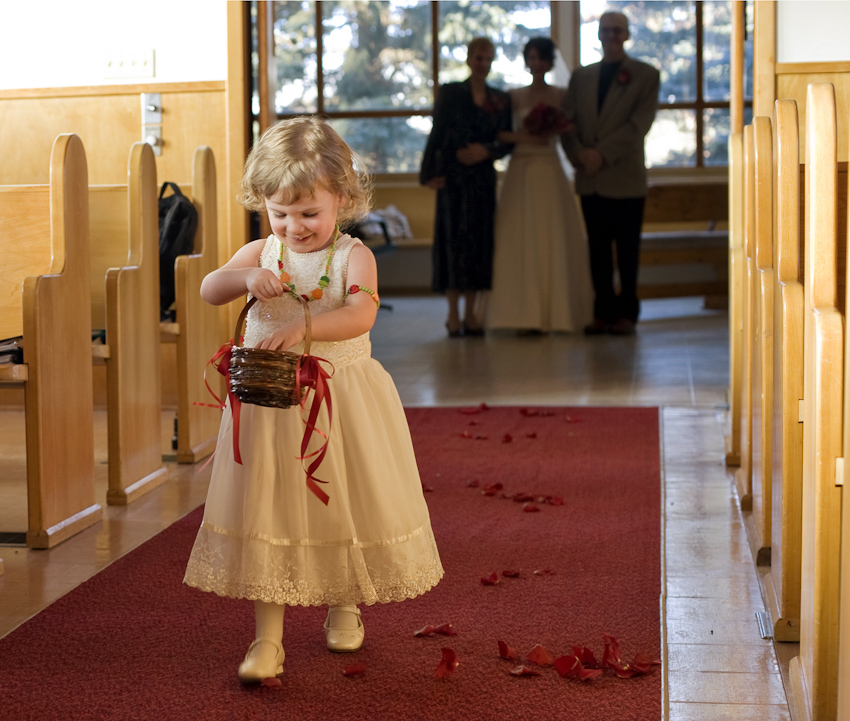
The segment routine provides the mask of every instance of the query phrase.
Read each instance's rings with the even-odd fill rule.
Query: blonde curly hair
[[[323,119],[315,116],[302,116],[278,122],[266,130],[251,150],[246,160],[241,186],[240,203],[249,210],[260,213],[266,213],[265,199],[272,198],[284,205],[292,204],[300,199],[312,196],[317,188],[322,188],[345,199],[338,212],[338,223],[343,226],[359,219],[367,214],[371,206],[371,194],[370,179],[362,160]]]

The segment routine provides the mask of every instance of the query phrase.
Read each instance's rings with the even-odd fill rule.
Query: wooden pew
[[[726,465],[732,467],[739,467],[741,459],[741,426],[743,343],[743,281],[744,255],[743,250],[745,230],[744,217],[745,196],[744,183],[745,168],[744,163],[743,133],[732,133],[729,139],[729,253],[728,261],[729,291],[729,347],[730,351],[729,421],[726,437]]]
[[[202,146],[194,152],[192,187],[181,189],[194,203],[198,211],[199,219],[193,255],[179,256],[175,263],[176,323],[161,323],[161,337],[164,342],[175,342],[177,347],[177,461],[181,463],[195,463],[214,452],[220,422],[220,414],[209,408],[194,403],[209,403],[211,398],[204,382],[204,370],[210,358],[226,339],[226,335],[219,310],[203,301],[198,293],[204,276],[218,267],[216,208],[216,178],[215,163],[211,148]],[[207,373],[209,383],[220,394],[224,387],[215,372]]]
[[[24,337],[24,363],[0,365],[0,386],[24,387],[26,424],[28,522],[27,545],[37,548],[50,548],[102,519],[102,507],[95,502],[91,342],[90,337],[90,285],[88,188],[85,151],[79,137],[70,134],[57,136],[50,157],[50,182],[48,186],[0,186],[0,277],[3,281],[0,294],[0,338]]]
[[[752,510],[752,371],[754,336],[755,274],[755,158],[753,125],[747,125],[744,131],[743,155],[744,165],[744,232],[740,271],[741,297],[740,306],[742,333],[740,379],[741,386],[740,404],[739,465],[734,475],[741,509],[747,511]]]
[[[106,329],[105,344],[95,343],[92,347],[93,359],[106,365],[108,435],[108,480],[107,503],[124,505],[155,488],[167,479],[162,459],[158,236],[158,203],[155,159],[151,147],[143,142],[132,145],[128,163],[128,181],[126,185],[94,185],[89,188],[92,272],[92,329]]]
[[[805,194],[805,265],[803,483],[800,654],[791,661],[790,675],[797,718],[824,721],[836,719],[837,708],[838,632],[842,488],[836,485],[837,458],[843,458],[844,356],[843,310],[839,310],[837,256],[846,254],[846,237],[839,237],[837,230],[837,167],[835,94],[832,84],[809,84],[807,92]]]
[[[755,117],[753,123],[754,209],[754,235],[750,260],[752,283],[752,354],[750,358],[752,435],[751,440],[751,513],[746,516],[748,535],[754,558],[759,566],[770,565],[772,482],[773,368],[774,302],[773,231],[773,135],[771,119],[767,117]]]
[[[729,231],[715,228],[718,222],[725,223],[729,215],[728,198],[728,179],[718,177],[699,181],[662,178],[650,178],[645,204],[640,252],[640,270],[656,266],[710,266],[713,277],[704,279],[683,279],[680,272],[678,282],[652,282],[646,278],[639,283],[638,292],[639,298],[653,298],[704,295],[707,305],[726,304],[728,295],[728,263]]]
[[[765,597],[775,641],[799,642],[802,494],[803,430],[800,406],[803,395],[803,334],[805,301],[802,280],[802,250],[799,138],[797,107],[795,100],[778,100],[775,105],[774,120],[775,231],[774,236],[774,264],[775,272],[774,309],[772,465],[771,569],[764,576]]]

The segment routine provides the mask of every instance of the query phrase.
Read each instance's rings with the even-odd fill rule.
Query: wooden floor
[[[373,335],[373,354],[392,373],[405,406],[478,404],[619,405],[657,406],[661,407],[664,479],[663,596],[664,716],[674,721],[791,721],[784,689],[789,659],[797,653],[795,644],[773,644],[761,637],[756,614],[764,609],[757,571],[752,559],[732,480],[723,463],[728,377],[727,312],[703,310],[701,299],[646,300],[636,337],[525,336],[503,333],[482,339],[446,339],[442,298],[385,298],[393,310],[381,311]],[[105,507],[104,521],[51,550],[34,551],[20,546],[0,546],[5,572],[0,578],[0,638],[46,606],[204,501],[210,467],[169,465],[170,481],[128,507]],[[0,531],[25,531],[26,515],[23,415],[0,411]],[[99,499],[106,499],[105,414],[98,412],[96,422]],[[172,411],[163,413],[163,452],[170,452]]]

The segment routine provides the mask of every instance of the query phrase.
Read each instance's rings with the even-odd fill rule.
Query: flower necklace
[[[289,292],[297,298],[299,295],[307,301],[317,300],[322,298],[324,289],[328,286],[330,281],[329,276],[330,267],[335,253],[335,245],[340,233],[339,226],[336,226],[331,242],[324,270],[317,284],[318,287],[312,290],[310,294],[299,294],[291,277],[284,269],[284,265],[283,261],[285,252],[285,244],[280,240],[280,249],[278,262],[278,266],[281,282],[289,288]]]

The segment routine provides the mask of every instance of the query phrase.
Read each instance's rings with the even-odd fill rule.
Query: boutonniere
[[[630,72],[626,69],[621,69],[616,77],[617,82],[621,85],[627,85],[631,81],[632,77]]]

